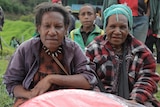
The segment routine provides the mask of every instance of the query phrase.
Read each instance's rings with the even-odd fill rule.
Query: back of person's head
[[[96,13],[97,13],[101,12],[101,8],[100,7],[96,7]]]
[[[65,8],[66,8],[68,12],[72,13],[72,10],[70,6],[65,6]]]
[[[45,13],[50,12],[57,12],[61,14],[64,18],[64,25],[67,26],[69,25],[70,21],[69,13],[68,12],[62,5],[54,4],[48,2],[44,2],[36,6],[34,11],[35,13],[35,23],[37,28],[40,24],[41,25],[42,18]]]

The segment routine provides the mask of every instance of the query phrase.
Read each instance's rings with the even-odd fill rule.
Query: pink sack
[[[74,89],[64,89],[66,90],[61,90],[49,92],[42,95],[41,95],[29,100],[20,106],[21,107],[129,107],[131,106],[126,106],[129,104],[125,102],[126,100],[120,98],[120,97],[110,94],[109,94],[98,92],[86,90]],[[134,106],[134,104],[130,104],[133,106],[131,107],[144,107],[142,106]]]

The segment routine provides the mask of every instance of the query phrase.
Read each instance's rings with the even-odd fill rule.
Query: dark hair
[[[84,7],[86,6],[90,6],[93,10],[96,15],[96,10],[92,4],[86,3],[84,4],[83,4],[81,8],[80,9],[80,10]],[[80,11],[78,12],[80,13]]]
[[[100,7],[96,7],[96,12],[97,14],[100,10],[101,13],[101,8]]]
[[[62,6],[58,4],[53,4],[48,2],[44,2],[36,6],[34,11],[35,13],[35,24],[37,28],[40,24],[41,26],[42,16],[45,14],[43,13],[52,12],[59,12],[64,18],[64,25],[67,26],[69,25],[70,21],[69,14],[67,10]]]

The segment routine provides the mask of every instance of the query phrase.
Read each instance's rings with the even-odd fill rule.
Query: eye
[[[90,12],[86,13],[90,16],[93,14]]]
[[[79,15],[84,16],[85,16],[85,13],[82,13]]]
[[[58,25],[54,27],[58,29],[61,28],[63,27],[61,25]]]
[[[109,27],[113,29],[113,28],[117,27],[114,25],[110,25]]]
[[[50,26],[51,25],[47,24],[43,26],[46,28],[49,28]]]
[[[128,28],[124,25],[119,27],[121,28],[119,29],[124,29]]]

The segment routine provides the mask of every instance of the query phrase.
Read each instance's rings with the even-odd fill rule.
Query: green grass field
[[[19,20],[15,21],[9,20],[5,20],[4,27],[3,25],[3,30],[4,31],[0,32],[0,36],[2,40],[3,52],[2,52],[4,56],[8,56],[4,58],[5,57],[0,56],[0,97],[1,95],[0,103],[0,107],[11,107],[10,104],[11,104],[13,100],[9,97],[4,86],[2,82],[2,77],[5,71],[8,64],[8,60],[7,60],[14,51],[15,49],[9,46],[10,41],[13,36],[14,36],[21,42],[22,42],[32,37],[33,37],[34,31],[35,33],[35,28],[34,23],[30,22],[26,22]]]

